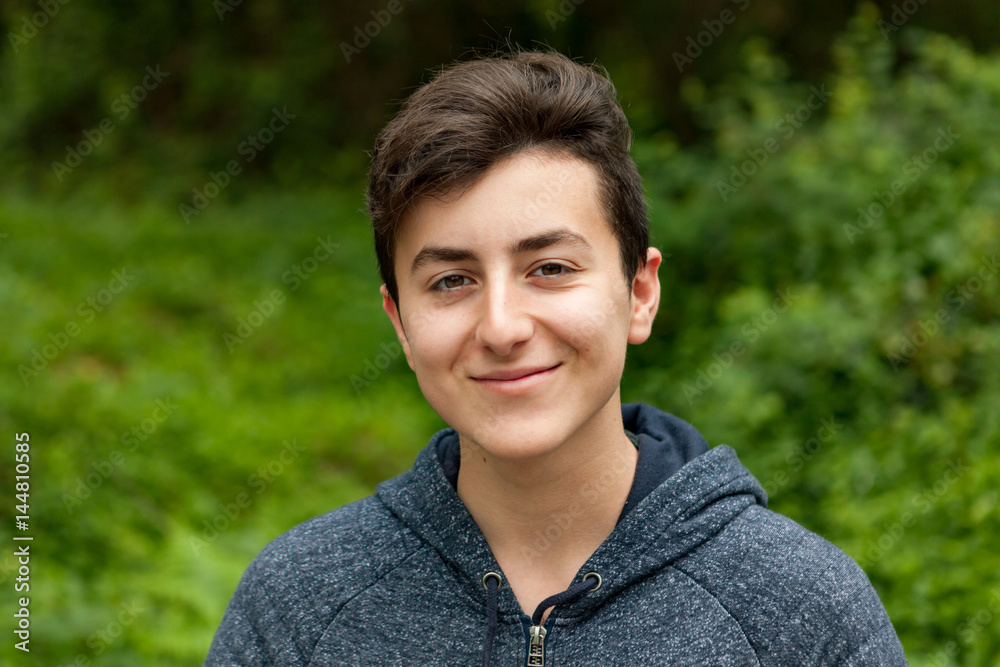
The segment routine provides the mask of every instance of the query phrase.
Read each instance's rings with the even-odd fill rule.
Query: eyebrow
[[[560,243],[578,246],[587,249],[592,249],[591,244],[580,234],[565,228],[561,228],[548,231],[518,240],[506,249],[509,254],[516,255],[541,250]],[[410,273],[412,275],[425,265],[434,262],[447,262],[480,261],[476,253],[468,249],[434,245],[427,245],[419,251],[412,262]]]

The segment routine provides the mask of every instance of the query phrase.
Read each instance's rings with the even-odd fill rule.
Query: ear
[[[627,343],[640,344],[647,340],[651,332],[652,324],[658,309],[660,294],[660,285],[658,279],[657,271],[662,259],[662,255],[658,249],[650,247],[647,251],[647,256],[645,265],[639,268],[632,282],[632,311]]]
[[[380,288],[383,308],[392,323],[404,352],[409,366],[413,371],[414,367],[410,348],[397,306],[388,292],[386,285],[382,284]]]

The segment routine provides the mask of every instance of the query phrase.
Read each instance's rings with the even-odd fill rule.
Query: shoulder
[[[377,579],[421,546],[418,539],[397,520],[375,496],[369,496],[305,522],[277,537],[262,550],[247,569],[241,588],[254,583],[266,586],[270,595],[280,599],[319,595],[331,600],[340,600]]]
[[[710,592],[740,624],[764,664],[780,664],[793,656],[803,664],[849,664],[864,652],[886,658],[881,664],[905,664],[901,647],[882,603],[864,572],[853,559],[834,544],[790,519],[758,505],[750,505],[710,541],[678,563],[678,568]]]
[[[375,496],[369,496],[298,525],[270,542],[248,566],[230,602],[215,638],[206,665],[227,664],[260,664],[260,654],[282,655],[283,664],[306,664],[313,648],[344,605],[364,590],[372,586],[421,548],[421,541],[397,520]]]

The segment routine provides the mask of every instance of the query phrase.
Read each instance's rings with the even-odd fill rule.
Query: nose
[[[533,321],[526,311],[523,297],[516,288],[502,282],[493,282],[484,290],[479,319],[476,330],[476,343],[489,349],[499,356],[508,356],[518,344],[530,338],[534,329]]]

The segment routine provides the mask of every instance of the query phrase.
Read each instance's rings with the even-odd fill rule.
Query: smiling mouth
[[[504,371],[498,371],[486,376],[473,377],[473,380],[482,381],[510,382],[519,380],[552,370],[560,365],[560,363],[550,367],[542,368]]]
[[[532,370],[528,369],[499,372],[492,373],[489,377],[472,377],[478,386],[498,393],[507,394],[526,392],[546,382],[549,378],[561,364],[557,364],[551,367]]]

